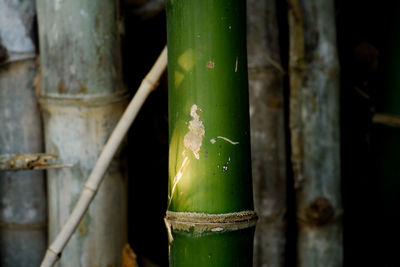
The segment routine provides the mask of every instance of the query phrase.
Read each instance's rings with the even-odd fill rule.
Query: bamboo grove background
[[[399,135],[400,97],[398,67],[398,45],[400,38],[397,28],[400,5],[365,1],[247,0],[247,38],[253,183],[255,208],[259,215],[254,244],[254,266],[398,266],[397,247],[386,239],[397,240],[399,236],[397,208],[400,204]],[[67,216],[106,138],[126,105],[128,94],[132,95],[166,43],[166,20],[163,1],[154,0],[98,1],[68,1],[26,0],[22,1],[0,0],[0,154],[36,153],[43,152],[59,154],[61,162],[76,164],[73,168],[47,171],[0,171],[0,266],[38,266],[61,221]],[[167,75],[163,75],[157,90],[152,93],[132,126],[128,137],[111,168],[102,190],[67,247],[60,266],[91,266],[108,262],[120,267],[123,247],[127,240],[138,257],[139,266],[168,266],[167,234],[163,220],[167,208],[168,146]],[[70,102],[76,95],[85,97],[85,101]],[[97,63],[94,74],[89,72],[91,61]],[[92,16],[94,23],[87,26],[84,18]],[[114,245],[113,251],[101,251],[110,243]],[[73,181],[74,186],[64,185],[66,177]],[[72,71],[80,78],[74,80],[68,76]],[[67,119],[74,122],[67,125],[62,122]],[[88,8],[82,15],[81,7]]]

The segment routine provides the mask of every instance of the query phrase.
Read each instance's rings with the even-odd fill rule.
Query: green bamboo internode
[[[246,44],[246,1],[233,0],[227,1],[196,1],[168,0],[166,4],[167,10],[168,61],[169,95],[169,129],[170,143],[168,208],[166,222],[170,235],[170,266],[251,266],[254,228],[257,217],[253,209],[253,203],[250,154]]]

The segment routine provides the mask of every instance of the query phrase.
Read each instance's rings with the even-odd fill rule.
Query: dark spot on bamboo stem
[[[306,216],[309,221],[314,224],[318,225],[322,225],[327,223],[333,218],[334,214],[334,210],[333,206],[329,200],[323,197],[319,197],[309,204],[309,205],[306,210]]]
[[[95,26],[97,29],[100,25],[100,24],[101,18],[100,20],[99,16],[95,16]]]
[[[6,47],[4,47],[4,46],[0,44],[0,63],[2,63],[6,61],[8,57],[8,53]]]
[[[86,94],[87,93],[87,89],[83,83],[81,82],[79,82],[80,90],[79,89],[78,93]]]
[[[61,79],[60,82],[58,84],[58,92],[61,93],[67,93],[67,89],[66,89],[63,81]]]
[[[207,68],[209,68],[213,69],[215,67],[215,63],[213,61],[209,61],[208,63],[207,61]]]
[[[275,97],[277,96],[273,96],[269,98],[268,103],[268,107],[274,109],[278,109],[282,108],[282,103],[280,99],[281,98]]]

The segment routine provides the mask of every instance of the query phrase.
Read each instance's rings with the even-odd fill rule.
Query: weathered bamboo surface
[[[254,266],[284,266],[286,225],[285,215],[286,211],[286,163],[283,92],[283,78],[284,72],[280,64],[280,52],[278,38],[278,30],[275,1],[269,0],[247,0],[247,35],[249,78],[250,108],[252,161],[255,201],[255,208],[259,215],[255,237]]]
[[[8,0],[0,0],[0,65],[5,64],[8,62],[12,62],[27,59],[32,59],[36,57],[36,49],[34,39],[34,18],[36,13],[35,8],[35,1],[33,0],[12,1]]]
[[[6,171],[0,171],[0,266],[38,266],[44,254],[46,246],[46,200],[44,174],[42,171],[20,171],[16,172]],[[20,153],[36,151],[42,151],[43,146],[40,116],[34,92],[33,83],[36,72],[36,65],[33,59],[5,64],[0,67],[0,120],[1,124],[0,133],[0,153]]]
[[[0,0],[0,149],[0,154],[37,153],[43,151],[42,133],[40,115],[36,101],[33,83],[37,70],[35,62],[36,50],[33,39],[33,33],[35,10],[34,1],[26,0],[17,2],[4,0]],[[44,255],[46,246],[46,199],[44,173],[40,171],[20,171],[16,172],[0,171],[0,266],[9,267],[20,267],[39,266],[41,259]]]
[[[341,216],[342,208],[340,190],[339,97],[339,67],[336,44],[336,32],[333,1],[320,1],[290,0],[288,4],[289,10],[290,54],[290,118],[292,161],[295,183],[297,206],[298,229],[297,266],[343,266],[342,232]]]
[[[104,144],[123,111],[125,106],[119,101],[102,105],[72,107],[58,103],[45,103],[44,108],[44,116],[46,140],[46,151],[60,154],[60,158],[66,161],[75,163],[73,168],[60,170],[48,170],[49,214],[49,226],[50,242],[54,239],[69,216],[78,199],[83,186],[93,167]],[[94,200],[62,254],[59,266],[107,266],[107,264],[119,264],[121,251],[126,239],[126,181],[118,155],[111,164],[105,176],[103,183]]]
[[[121,63],[119,35],[122,30],[119,15],[118,1],[95,0],[70,1],[37,0],[41,57],[41,104],[43,111],[46,152],[59,155],[60,161],[74,164],[74,168],[48,171],[49,213],[49,242],[53,240],[65,223],[77,201],[81,191],[109,135],[122,114],[127,103],[127,97],[121,81]],[[104,178],[103,185],[97,193],[96,197],[65,249],[57,266],[121,266],[121,252],[126,241],[126,178],[121,158],[119,154],[113,161]]]

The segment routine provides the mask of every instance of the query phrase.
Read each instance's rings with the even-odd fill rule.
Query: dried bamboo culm
[[[255,208],[259,215],[255,236],[254,266],[269,266],[273,267],[284,266],[286,225],[286,163],[283,90],[283,79],[284,71],[281,66],[276,9],[274,0],[247,0],[247,39],[249,78],[250,108],[251,138],[252,162],[255,203]]]
[[[99,189],[100,185],[104,178],[104,175],[125,135],[147,97],[151,91],[155,89],[158,84],[158,80],[166,68],[167,62],[167,49],[165,48],[149,73],[144,79],[137,92],[125,111],[104,147],[90,175],[82,189],[82,192],[79,199],[67,221],[58,235],[49,248],[43,261],[40,267],[53,266],[58,259],[67,243],[78,226],[95,195]]]
[[[73,163],[73,168],[47,171],[48,176],[49,240],[54,240],[69,216],[74,206],[79,200],[81,191],[106,141],[122,114],[128,102],[128,93],[122,82],[122,68],[120,50],[121,19],[119,15],[119,1],[94,0],[68,1],[36,0],[39,26],[41,74],[40,102],[44,121],[45,145],[45,153],[58,154],[60,162]],[[79,224],[78,229],[71,238],[69,244],[64,250],[59,266],[121,266],[121,252],[126,242],[127,236],[126,174],[121,153],[114,158],[104,178],[104,185],[97,193],[97,197]]]
[[[35,4],[33,0],[19,1],[18,5],[11,1],[0,0],[0,149],[0,154],[37,153],[43,151],[43,141],[40,116],[35,96],[33,83],[37,70],[35,61],[36,55],[36,47],[33,39],[34,31]],[[7,267],[20,267],[38,266],[46,248],[46,202],[44,173],[40,171],[0,171],[0,266]]]
[[[340,160],[339,125],[339,67],[336,43],[336,32],[333,1],[303,0],[289,0],[289,6],[290,58],[289,62],[290,72],[290,121],[292,157],[292,161],[295,183],[298,225],[297,266],[343,266],[342,228],[341,218],[342,208],[340,190]]]

